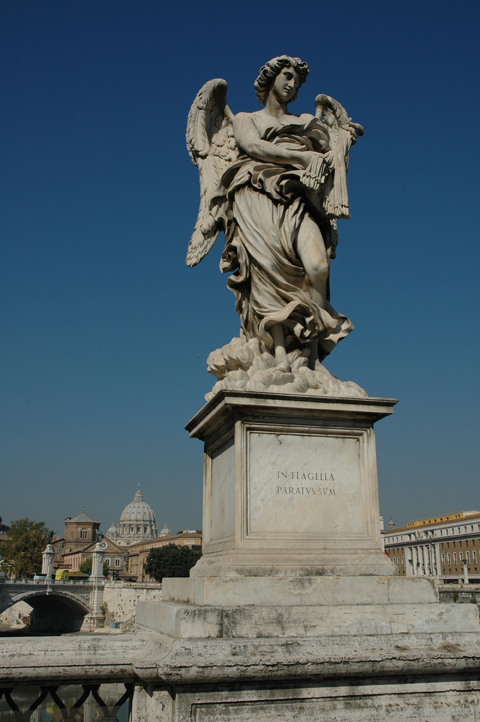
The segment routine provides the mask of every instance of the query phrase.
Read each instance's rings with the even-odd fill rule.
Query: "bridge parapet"
[[[103,603],[104,581],[47,580],[26,580],[16,581],[12,580],[0,585],[0,613],[19,602],[24,601],[30,604],[36,611],[35,621],[37,625],[42,625],[42,618],[47,625],[57,621],[58,615],[56,608],[66,608],[66,605],[75,611],[76,619],[84,619],[82,627],[89,630],[102,626],[104,620]],[[66,614],[65,619],[71,618],[71,611]],[[47,603],[48,598],[51,602]]]

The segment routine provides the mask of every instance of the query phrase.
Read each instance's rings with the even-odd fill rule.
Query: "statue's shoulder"
[[[234,115],[234,122],[250,122],[255,119],[253,118],[258,115],[258,111],[250,113],[248,112],[240,112]]]
[[[314,120],[318,120],[315,116],[309,113],[304,113],[299,116],[298,116],[303,122],[308,123],[312,122]]]
[[[252,130],[252,125],[258,132],[259,123],[255,116],[257,116],[256,112],[252,113],[246,112],[239,112],[234,116],[233,121],[233,128],[236,135]]]

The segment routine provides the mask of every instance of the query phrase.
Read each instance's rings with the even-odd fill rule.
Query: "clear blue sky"
[[[141,0],[4,0],[0,6],[1,122],[0,196],[1,252],[1,515],[6,522],[27,515],[62,533],[64,517],[78,514],[83,506],[106,529],[133,497],[138,481],[160,524],[176,530],[201,526],[202,446],[182,429],[201,406],[214,381],[206,372],[206,355],[239,333],[233,298],[218,270],[221,242],[197,268],[185,268],[184,257],[198,208],[198,177],[184,147],[187,111],[202,83],[216,76],[227,79],[232,112],[258,110],[253,83],[260,65],[283,52],[307,60],[312,71],[291,111],[312,113],[314,96],[321,91],[338,99],[366,131],[352,151],[349,184],[352,218],[340,223],[340,245],[332,269],[332,302],[352,319],[357,329],[335,351],[326,364],[335,375],[358,382],[373,396],[399,397],[394,416],[376,425],[381,512],[399,525],[416,518],[479,507],[479,334],[478,330],[479,222],[478,90],[480,3],[476,0],[454,3],[441,0],[338,2],[164,2]]]

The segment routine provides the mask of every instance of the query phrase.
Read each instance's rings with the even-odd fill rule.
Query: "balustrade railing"
[[[81,719],[85,722],[128,722],[131,718],[134,685],[129,683],[107,684],[94,684],[90,683],[71,685],[58,685],[24,686],[0,688],[0,721],[5,722],[76,722]]]

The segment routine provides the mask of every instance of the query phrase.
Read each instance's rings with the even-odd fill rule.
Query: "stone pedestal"
[[[221,391],[188,424],[189,433],[205,442],[204,495],[204,554],[187,579],[163,579],[163,602],[144,602],[137,605],[137,627],[142,634],[148,630],[158,658],[140,671],[147,684],[136,692],[138,719],[146,722],[161,712],[169,722],[246,720],[319,721],[391,720],[406,722],[416,719],[475,721],[480,685],[476,680],[480,657],[475,651],[480,631],[477,605],[439,604],[435,580],[399,576],[381,547],[373,423],[393,412],[394,399],[341,398]]]
[[[391,413],[396,400],[317,397],[301,395],[242,392],[220,392],[186,426],[191,435],[205,441],[203,540],[203,557],[190,574],[193,578],[244,576],[390,575],[397,572],[381,549],[375,443],[373,423]]]

